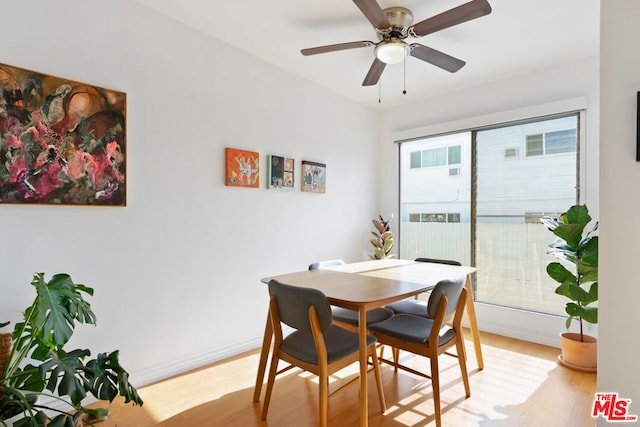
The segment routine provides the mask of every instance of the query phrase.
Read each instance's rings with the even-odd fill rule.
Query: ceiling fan
[[[452,56],[418,43],[408,43],[404,41],[409,37],[418,38],[488,14],[493,10],[487,0],[474,0],[456,7],[412,25],[413,15],[411,11],[403,7],[393,7],[382,9],[375,0],[352,0],[358,7],[375,29],[379,39],[378,43],[370,41],[359,41],[342,43],[302,49],[301,53],[305,56],[363,47],[375,46],[375,58],[362,84],[364,86],[371,86],[377,84],[387,64],[392,64],[400,62],[408,55],[424,61],[453,73],[457,71],[464,66],[465,62]]]

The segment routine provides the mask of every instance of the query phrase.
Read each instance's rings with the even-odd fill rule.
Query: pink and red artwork
[[[73,81],[7,65],[0,64],[0,203],[17,203],[126,206],[126,200],[126,149],[126,97],[125,93]]]

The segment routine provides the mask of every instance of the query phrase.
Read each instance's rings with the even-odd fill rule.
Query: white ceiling
[[[251,54],[365,105],[383,108],[416,101],[436,94],[459,89],[595,55],[599,52],[599,0],[489,0],[493,10],[491,14],[418,39],[406,40],[421,43],[465,61],[467,65],[456,73],[450,73],[412,57],[406,59],[406,95],[402,95],[404,67],[402,63],[387,66],[380,80],[380,86],[362,87],[362,82],[374,58],[373,47],[360,48],[305,57],[300,54],[300,49],[338,43],[364,40],[377,41],[374,29],[351,0],[234,0],[227,2],[204,0],[135,0],[147,6]],[[380,7],[402,6],[412,10],[415,23],[464,3],[469,0],[378,0]],[[378,102],[380,91],[382,103]]]

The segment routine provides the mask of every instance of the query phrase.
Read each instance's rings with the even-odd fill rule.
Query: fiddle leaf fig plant
[[[565,310],[568,316],[566,324],[567,330],[574,318],[578,318],[580,325],[580,339],[584,342],[583,321],[596,325],[598,321],[598,308],[592,304],[598,301],[598,236],[592,235],[598,228],[598,222],[589,230],[585,232],[585,229],[592,219],[586,205],[574,205],[566,212],[557,217],[546,216],[541,219],[542,223],[558,238],[551,244],[549,252],[565,263],[555,262],[549,263],[547,267],[547,274],[559,284],[554,293],[567,297],[570,301],[566,303]],[[573,264],[573,271],[569,270],[564,264]]]
[[[17,427],[33,427],[82,426],[86,419],[104,419],[109,415],[106,408],[88,408],[81,402],[88,396],[110,402],[119,395],[124,397],[126,403],[142,405],[143,402],[134,386],[129,383],[129,374],[119,363],[119,351],[98,354],[96,358],[91,358],[91,352],[87,349],[64,350],[65,346],[71,337],[77,324],[96,324],[96,317],[83,295],[93,296],[93,289],[84,285],[74,283],[68,274],[56,274],[47,282],[42,272],[34,275],[31,285],[35,288],[36,294],[34,301],[24,312],[24,319],[16,324],[11,335],[11,348],[6,364],[0,373],[0,425],[7,425],[4,420],[15,415],[22,415],[13,425]],[[68,406],[68,410],[62,410],[52,403],[63,401]],[[43,396],[42,403],[34,396]],[[8,322],[3,322],[0,327],[8,326]]]

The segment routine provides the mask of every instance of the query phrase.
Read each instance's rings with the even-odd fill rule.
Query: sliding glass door
[[[409,141],[400,143],[400,257],[407,259],[426,257],[455,259],[478,268],[474,292],[476,300],[488,303],[541,312],[559,314],[563,312],[563,299],[552,297],[555,283],[546,276],[545,267],[550,259],[546,252],[553,237],[540,222],[540,216],[560,214],[577,201],[578,190],[579,114],[566,115]]]

